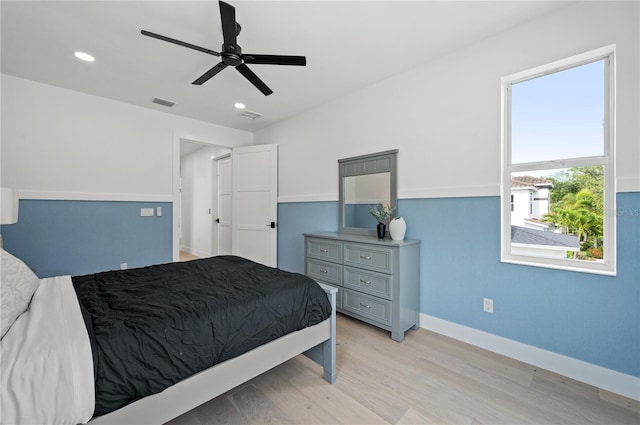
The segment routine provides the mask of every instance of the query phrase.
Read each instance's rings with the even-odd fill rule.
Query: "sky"
[[[512,164],[558,159],[603,155],[604,151],[604,69],[604,59],[595,62],[529,80],[512,85]]]

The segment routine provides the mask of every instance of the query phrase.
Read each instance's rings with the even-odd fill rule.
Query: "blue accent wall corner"
[[[640,193],[617,193],[617,276],[609,276],[511,264],[500,262],[500,197],[484,197],[405,199],[398,201],[398,212],[407,222],[407,239],[421,240],[420,275],[421,289],[420,309],[422,313],[640,378],[640,248]],[[318,231],[337,231],[338,202],[280,203],[279,248],[279,267],[298,272],[304,272],[303,233]],[[494,299],[494,314],[484,313],[482,302],[484,297]]]
[[[338,228],[338,204],[334,201],[321,202],[281,203],[278,206],[278,267],[284,270],[300,273],[304,273],[304,244],[303,233],[318,232],[336,232]]]

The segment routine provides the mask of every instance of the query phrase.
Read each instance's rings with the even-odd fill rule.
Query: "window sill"
[[[614,264],[603,262],[595,262],[580,260],[561,260],[520,256],[511,256],[503,255],[500,260],[503,263],[513,264],[551,269],[567,271],[602,275],[609,276],[616,276],[617,272]]]

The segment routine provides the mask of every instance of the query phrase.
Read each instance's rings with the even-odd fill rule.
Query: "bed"
[[[81,276],[60,276],[40,280],[17,259],[2,250],[2,339],[1,343],[2,409],[0,417],[2,423],[87,423],[103,424],[163,423],[302,353],[323,366],[323,378],[330,383],[335,382],[335,288],[323,287],[302,275],[264,266],[239,257],[226,256]],[[7,299],[18,301],[5,309]]]

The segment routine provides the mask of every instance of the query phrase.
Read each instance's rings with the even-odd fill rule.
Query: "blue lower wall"
[[[615,277],[500,263],[500,197],[452,198],[399,200],[398,212],[407,222],[407,238],[422,240],[420,312],[634,376],[640,376],[640,193],[619,193],[617,197],[617,215],[618,271]],[[22,259],[41,277],[66,274],[77,275],[119,268],[120,263],[127,262],[130,268],[171,261],[172,203],[20,200],[19,223],[1,226],[5,249]],[[279,268],[298,272],[304,272],[304,249],[302,233],[338,230],[338,202],[307,202],[279,204],[278,250]],[[163,217],[140,217],[140,208],[155,208],[159,206],[163,209]],[[482,297],[494,299],[494,315],[482,312]]]
[[[294,272],[304,273],[304,243],[302,234],[309,232],[335,232],[338,228],[338,202],[306,202],[304,203],[282,203],[278,205],[278,268]]]
[[[421,312],[436,317],[634,376],[640,377],[640,193],[619,193],[617,197],[617,219],[618,268],[616,277],[500,263],[500,197],[447,198],[399,200],[398,212],[407,222],[407,239],[421,239]],[[292,271],[304,272],[304,250],[302,232],[337,231],[337,202],[279,204],[279,267]],[[484,313],[482,307],[483,296],[494,300],[494,314]]]
[[[120,268],[120,263],[127,263],[129,268],[172,261],[172,203],[151,202],[95,201],[39,200],[21,200],[19,204],[19,220],[16,224],[0,226],[5,249],[24,261],[40,278],[58,275],[79,275]],[[156,207],[162,207],[162,217],[140,217],[140,208],[153,208],[155,213]]]

